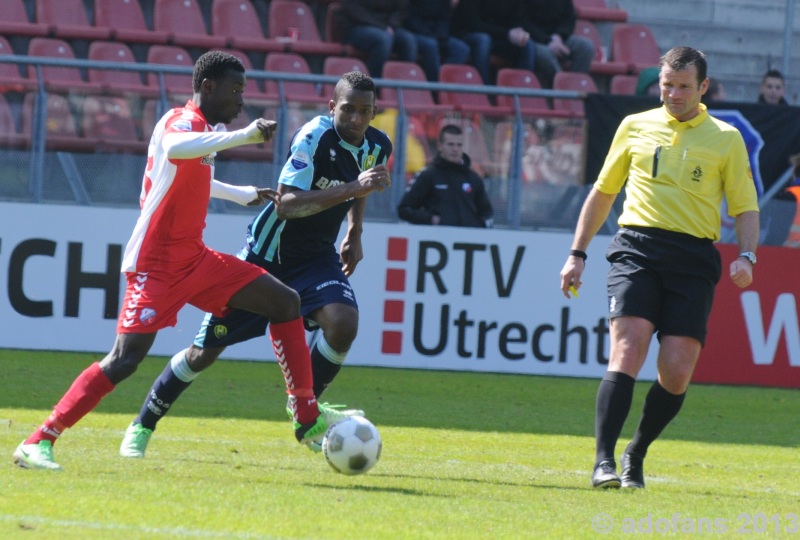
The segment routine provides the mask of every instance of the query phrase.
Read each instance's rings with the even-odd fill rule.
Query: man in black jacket
[[[492,226],[493,218],[493,210],[481,177],[470,168],[470,159],[463,151],[464,132],[456,125],[445,125],[440,132],[437,148],[438,154],[430,165],[418,173],[399,204],[398,211],[400,218],[414,224],[424,224],[487,228]]]

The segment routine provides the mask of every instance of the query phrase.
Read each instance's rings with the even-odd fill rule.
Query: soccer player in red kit
[[[116,385],[133,374],[152,346],[158,330],[176,324],[178,311],[187,303],[220,315],[233,308],[251,311],[269,319],[271,341],[286,382],[288,394],[295,398],[295,437],[305,445],[320,439],[328,427],[313,394],[309,351],[306,341],[298,294],[259,267],[232,256],[218,253],[204,245],[202,237],[210,196],[254,204],[268,200],[278,202],[276,190],[245,188],[223,184],[214,179],[214,155],[228,148],[270,140],[277,124],[260,118],[241,130],[227,132],[224,126],[238,116],[244,104],[245,68],[235,56],[213,50],[199,57],[193,69],[193,96],[184,107],[172,109],[158,122],[151,137],[140,200],[141,213],[125,251],[122,268],[127,278],[126,293],[118,320],[116,341],[110,353],[80,374],[44,423],[17,447],[13,455],[15,464],[23,468],[61,470],[53,456],[53,444],[62,433],[90,412]]]

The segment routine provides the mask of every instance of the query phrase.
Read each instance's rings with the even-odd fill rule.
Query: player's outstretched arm
[[[164,136],[163,143],[169,159],[190,159],[204,156],[214,152],[219,152],[234,147],[249,144],[256,144],[271,140],[277,126],[277,122],[258,118],[245,128],[229,132],[225,131],[220,132],[178,131],[168,131]]]
[[[228,200],[243,206],[257,206],[272,202],[277,203],[280,197],[276,190],[269,188],[258,188],[255,186],[240,186],[228,184],[214,179],[211,185],[211,197],[221,199]]]

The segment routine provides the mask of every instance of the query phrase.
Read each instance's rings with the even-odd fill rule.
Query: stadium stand
[[[575,11],[578,18],[596,21],[619,22],[626,22],[628,19],[628,14],[625,10],[613,8],[609,8],[604,0],[574,0]]]
[[[25,70],[25,77],[21,74],[19,65],[12,63],[0,63],[0,93],[5,92],[21,92],[35,88],[37,84],[35,79],[27,74],[27,70]],[[13,55],[14,51],[6,38],[0,35],[0,55]]]
[[[51,93],[47,95],[45,106],[45,149],[52,150],[82,152],[93,152],[97,145],[97,140],[81,137],[68,99],[64,96],[57,94]],[[34,110],[36,99],[36,93],[26,93],[23,100],[21,124],[22,128],[22,134],[28,139],[32,137],[34,121]]]
[[[611,60],[608,53],[610,49],[604,43],[596,26],[592,21],[579,19],[576,23],[574,34],[590,39],[595,44],[595,57],[592,62],[590,68],[590,73],[594,75],[609,77],[616,75],[628,73],[629,67],[627,63],[620,61]]]
[[[111,27],[97,27],[90,24],[84,4],[82,0],[36,0],[36,21],[48,25],[52,30],[52,35],[57,38],[68,40],[79,39],[85,40],[108,39],[111,35]]]
[[[541,85],[534,73],[528,70],[511,68],[501,68],[497,74],[497,86],[518,88],[535,89],[542,89]],[[524,116],[539,117],[564,116],[561,112],[552,110],[544,97],[520,97],[519,100],[521,112]],[[497,98],[498,105],[513,110],[514,104],[514,100],[513,96],[507,96],[499,95]]]
[[[204,16],[196,0],[155,0],[153,17],[155,30],[168,33],[170,44],[182,47],[209,49],[226,47],[226,38],[215,35],[209,35],[207,30]]]
[[[30,144],[30,138],[23,135],[18,132],[15,119],[11,109],[3,94],[0,92],[0,147],[5,148],[22,148]]]
[[[346,50],[344,44],[331,41],[322,41],[313,11],[305,2],[294,0],[273,1],[269,4],[269,16],[268,33],[271,38],[285,41],[287,51],[305,55],[318,55],[323,56],[344,54]],[[297,32],[296,40],[288,36],[289,28],[294,28]]]
[[[512,111],[508,107],[492,105],[486,93],[473,93],[442,91],[438,93],[440,103],[453,106],[458,111],[473,113],[492,115],[508,114]],[[472,66],[463,64],[445,64],[440,67],[439,82],[445,83],[478,86],[483,86],[483,82],[476,68]]]
[[[340,2],[330,2],[325,12],[325,33],[326,41],[344,44],[344,56],[353,56],[362,59],[366,59],[366,53],[355,48],[348,44],[344,43],[344,36],[337,19],[337,15],[341,8]],[[371,76],[376,77],[380,75],[370,73]]]
[[[387,61],[384,65],[382,71],[382,78],[387,79],[420,82],[428,82],[422,69],[418,64],[412,62],[394,61]],[[430,90],[419,90],[403,89],[403,104],[410,110],[441,111],[454,109],[449,105],[437,105]],[[380,100],[388,107],[398,107],[398,91],[393,88],[384,87],[380,89]]]
[[[169,45],[151,45],[148,50],[147,59],[148,63],[179,66],[193,67],[194,63],[190,55],[187,50],[181,47]],[[192,91],[192,74],[180,74],[164,73],[163,76],[165,88],[167,93],[183,96],[191,95]],[[147,84],[153,88],[159,88],[158,74],[154,72],[147,73]]]
[[[143,97],[155,97],[158,93],[158,89],[143,84],[140,72],[109,69],[96,69],[88,68],[87,73],[89,82],[101,85],[103,92],[113,94],[131,94]],[[127,44],[121,42],[103,41],[94,41],[89,44],[88,59],[92,60],[119,63],[119,64],[136,63],[133,53]]]
[[[48,25],[40,22],[31,22],[25,7],[24,0],[0,0],[0,12],[3,16],[0,20],[0,35],[5,36],[9,36],[44,37],[50,34],[52,30]]]
[[[167,45],[169,37],[167,32],[156,31],[147,27],[143,11],[140,2],[128,0],[95,0],[94,11],[96,26],[111,28],[111,38],[114,40],[129,43],[156,44]]]
[[[101,84],[84,81],[80,69],[75,67],[42,66],[41,70],[44,81],[45,89],[57,92],[74,92],[97,93],[102,92]],[[70,44],[63,39],[35,37],[30,40],[28,51],[29,57],[38,57],[64,59],[75,59],[75,54]],[[28,75],[31,79],[36,77],[36,67],[28,66]]]
[[[611,47],[613,61],[628,63],[629,73],[637,73],[646,67],[657,66],[660,60],[661,52],[650,28],[642,24],[615,24],[612,30]]]
[[[285,43],[266,37],[256,10],[250,0],[214,0],[212,7],[212,34],[225,38],[227,47],[250,52],[268,53],[273,52],[281,52],[285,50]]]
[[[256,79],[251,77],[247,77],[246,82],[246,87],[244,93],[244,98],[246,103],[269,101],[270,97],[264,92],[262,80]],[[227,49],[219,49],[236,57],[241,61],[247,72],[251,71],[253,67],[249,57],[244,51],[229,48]]]
[[[148,145],[140,139],[130,102],[124,98],[107,96],[91,96],[83,99],[81,119],[81,129],[83,134],[97,140],[97,151],[132,153],[145,153]]]
[[[554,78],[553,90],[572,90],[587,93],[597,93],[598,89],[592,77],[589,74],[563,71],[557,73]],[[584,117],[584,104],[581,99],[553,98],[553,108],[557,110],[573,116],[580,117]]]
[[[300,74],[312,74],[309,66],[304,57],[296,53],[270,53],[266,55],[264,70],[270,72],[276,72]],[[319,95],[315,84],[300,82],[284,82],[284,96],[287,101],[317,104],[327,103],[328,99]],[[280,100],[279,83],[273,80],[267,80],[265,87],[268,98],[272,100]]]
[[[638,75],[616,75],[611,78],[610,85],[610,93],[616,95],[635,95],[638,79]]]
[[[328,56],[324,59],[323,66],[323,74],[326,75],[338,77],[343,74],[352,71],[359,71],[366,74],[368,71],[365,64],[360,59],[340,56]],[[322,90],[321,95],[329,99],[333,97],[334,84],[324,84]]]

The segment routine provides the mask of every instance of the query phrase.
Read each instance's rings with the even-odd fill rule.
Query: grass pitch
[[[98,357],[94,355],[0,350],[0,448],[5,456],[0,493],[0,539],[184,539],[374,539],[567,538],[616,537],[635,532],[659,535],[697,533],[719,537],[752,533],[765,538],[800,537],[800,460],[798,454],[800,399],[798,391],[698,385],[691,387],[683,411],[652,448],[645,464],[647,490],[593,491],[588,485],[594,454],[593,421],[597,380],[346,367],[323,399],[363,408],[381,432],[384,444],[381,460],[366,476],[346,477],[333,472],[322,457],[297,444],[284,412],[283,381],[276,363],[221,362],[197,379],[158,428],[144,461],[120,458],[117,450],[125,429],[138,410],[150,384],[166,363],[166,358],[150,358],[55,446],[64,473],[19,470],[10,460],[14,447],[41,422],[78,373]],[[633,432],[649,383],[638,383],[632,412],[617,451],[621,452]]]

